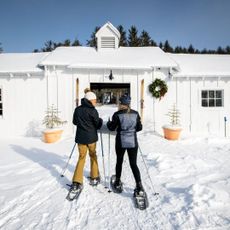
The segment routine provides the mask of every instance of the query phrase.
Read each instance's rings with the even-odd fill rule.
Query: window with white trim
[[[223,107],[223,100],[224,94],[224,90],[202,90],[201,93],[201,106],[204,107]]]
[[[0,116],[4,115],[3,114],[3,109],[2,96],[2,89],[0,86]]]

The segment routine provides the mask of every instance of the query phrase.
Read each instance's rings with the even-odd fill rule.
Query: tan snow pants
[[[87,152],[88,151],[89,151],[90,161],[90,167],[91,165],[90,172],[90,177],[93,178],[97,178],[99,175],[98,165],[96,151],[96,141],[95,143],[89,144],[78,144],[79,156],[75,171],[73,177],[72,181],[74,182],[83,183],[83,172],[86,158]]]

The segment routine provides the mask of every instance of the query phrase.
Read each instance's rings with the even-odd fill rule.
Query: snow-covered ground
[[[109,193],[104,187],[104,180],[100,142],[97,144],[98,158],[102,179],[102,183],[97,187],[90,187],[87,178],[89,174],[89,157],[85,166],[84,189],[78,201],[70,202],[65,199],[68,189],[66,185],[70,183],[77,159],[78,153],[74,154],[64,178],[60,177],[61,172],[67,161],[74,143],[74,137],[65,138],[57,143],[47,145],[37,138],[25,138],[5,139],[0,141],[0,229],[9,230],[22,230],[37,229],[41,230],[98,229],[141,229],[145,230],[160,229],[164,230],[177,229],[230,229],[230,140],[226,139],[194,137],[184,137],[179,141],[168,141],[153,133],[151,124],[138,134],[141,151],[138,157],[138,162],[144,186],[149,198],[149,208],[143,211],[135,209],[132,199],[134,181],[126,155],[121,176],[124,183],[124,192],[120,194]],[[103,138],[107,179],[109,174],[108,165],[108,133],[103,133]],[[111,155],[110,174],[114,173],[115,162],[114,143],[114,135],[111,135]],[[154,196],[154,192],[159,192],[159,196]],[[153,184],[151,184],[148,174],[149,173]]]

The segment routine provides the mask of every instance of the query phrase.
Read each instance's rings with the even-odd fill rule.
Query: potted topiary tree
[[[165,125],[162,127],[164,132],[164,137],[169,140],[178,140],[179,137],[182,129],[180,123],[179,119],[180,115],[180,113],[176,106],[176,104],[173,105],[173,106],[166,115],[170,117],[170,123],[169,125]]]
[[[52,143],[58,141],[61,137],[63,130],[61,127],[63,125],[66,123],[67,123],[67,121],[63,121],[59,118],[58,113],[60,113],[57,108],[53,105],[49,107],[48,107],[44,118],[43,123],[46,127],[46,128],[43,132],[43,141],[46,143]]]

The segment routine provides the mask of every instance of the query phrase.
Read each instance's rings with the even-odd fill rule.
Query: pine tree
[[[163,49],[163,43],[161,41],[159,44],[159,48]]]
[[[149,37],[148,31],[147,33],[144,29],[141,33],[139,40],[140,38],[140,46],[150,46],[151,44],[151,40],[152,42],[150,35]]]
[[[100,28],[101,27],[96,26],[93,33],[92,32],[90,40],[87,40],[87,46],[93,47],[97,47],[97,41],[96,36],[95,36],[97,32]]]
[[[68,122],[67,121],[63,121],[59,118],[58,114],[60,113],[57,108],[53,105],[49,107],[48,107],[46,112],[46,116],[44,117],[43,124],[45,124],[46,128],[51,129],[52,129],[59,126],[64,124]]]
[[[129,28],[128,44],[130,47],[136,47],[140,46],[140,39],[138,37],[138,31],[136,27],[135,26],[131,26],[130,30]]]
[[[49,52],[55,49],[56,48],[55,44],[52,40],[48,40],[50,41],[45,42],[45,46],[46,47],[42,48],[42,52]]]
[[[230,46],[227,46],[225,49],[227,54],[230,54]]]
[[[182,47],[180,46],[176,46],[174,50],[175,53],[182,53]]]
[[[71,46],[81,46],[81,45],[80,41],[76,38],[75,39],[72,43]]]
[[[177,108],[176,104],[173,104],[172,110],[171,108],[168,113],[169,114],[165,114],[170,117],[170,125],[175,126],[181,125],[180,124],[180,119],[179,121],[180,115],[180,113],[178,109]]]
[[[188,48],[188,53],[195,53],[195,49],[193,47],[191,43]]]
[[[71,41],[68,39],[67,39],[63,42],[63,46],[71,46]]]
[[[127,41],[126,32],[123,27],[122,25],[119,25],[117,28],[120,33],[120,37],[119,46],[127,47],[125,46],[127,46]]]
[[[201,54],[207,54],[208,52],[206,48],[204,48],[201,52]]]
[[[157,43],[153,40],[151,38],[150,45],[151,46],[157,46]]]
[[[216,54],[225,54],[225,50],[221,47],[219,46],[216,52],[218,53]]]
[[[188,53],[188,52],[187,48],[183,47],[185,48],[182,48],[182,53]]]
[[[173,49],[170,45],[167,39],[164,44],[163,49],[165,52],[173,53]]]
[[[1,47],[2,43],[0,43],[0,53],[4,52],[3,51],[3,48]]]

